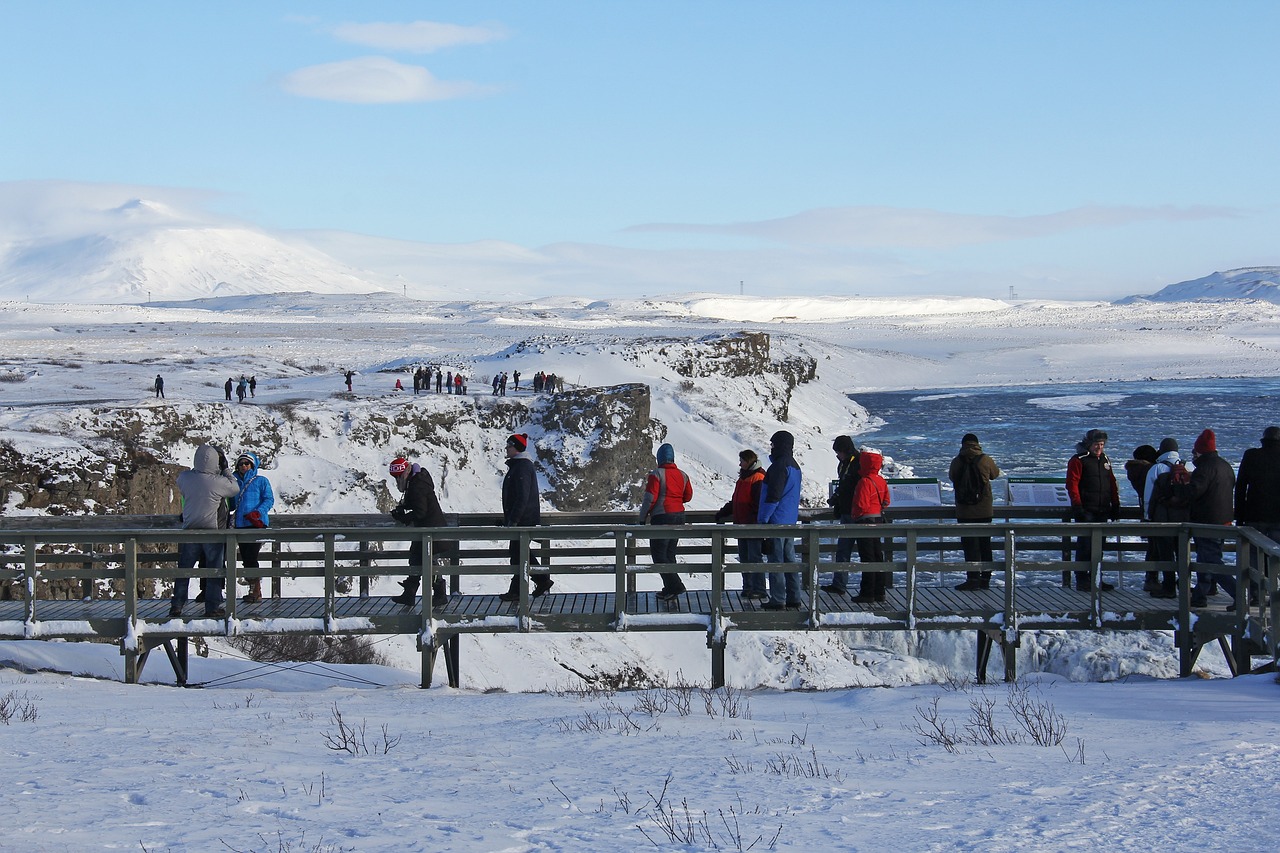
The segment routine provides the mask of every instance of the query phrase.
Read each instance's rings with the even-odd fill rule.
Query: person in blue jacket
[[[762,486],[757,523],[793,525],[798,523],[802,478],[802,472],[794,457],[794,436],[786,430],[774,433],[770,440],[769,466]],[[798,609],[804,606],[801,596],[801,573],[797,571],[768,573],[769,599],[760,606],[767,610]],[[783,536],[765,540],[765,561],[775,563],[797,563],[793,536]]]
[[[235,505],[234,528],[265,528],[269,526],[269,513],[274,505],[274,495],[268,479],[259,473],[259,457],[253,452],[248,451],[240,453],[235,465],[235,477],[239,485],[239,492]],[[241,540],[239,544],[240,563],[246,569],[256,569],[260,567],[258,559],[262,543]],[[249,585],[249,591],[242,599],[242,603],[255,603],[262,600],[261,577],[245,577],[241,581]]]

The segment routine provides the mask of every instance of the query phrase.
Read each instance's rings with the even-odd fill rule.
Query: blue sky
[[[268,229],[332,229],[435,244],[504,241],[532,249],[570,243],[582,253],[643,258],[660,290],[663,262],[685,266],[672,280],[705,280],[704,290],[733,290],[767,267],[767,289],[841,293],[905,292],[1062,297],[1118,296],[1238,266],[1280,264],[1276,155],[1279,117],[1273,40],[1280,27],[1280,2],[1123,2],[538,2],[191,3],[7,2],[0,3],[0,77],[4,82],[0,181],[57,179],[208,191],[208,206]]]

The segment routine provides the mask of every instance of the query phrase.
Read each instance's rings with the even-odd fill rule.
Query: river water
[[[951,501],[947,471],[965,433],[975,433],[1006,475],[1064,477],[1067,461],[1087,429],[1100,428],[1109,434],[1107,451],[1114,464],[1124,505],[1136,505],[1136,497],[1123,474],[1123,464],[1140,444],[1158,445],[1168,435],[1178,439],[1184,457],[1190,460],[1192,443],[1204,428],[1214,429],[1220,454],[1235,466],[1246,448],[1257,447],[1264,427],[1280,422],[1275,402],[1280,391],[1280,378],[1110,382],[882,392],[850,395],[884,424],[854,437],[859,446],[867,443],[913,469],[916,477],[936,477],[946,485],[944,501]]]

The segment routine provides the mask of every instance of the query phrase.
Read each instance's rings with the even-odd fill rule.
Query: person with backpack
[[[993,495],[990,481],[999,478],[1002,473],[993,459],[984,453],[976,434],[968,433],[963,436],[960,451],[950,464],[948,476],[954,486],[957,523],[988,524],[993,520]],[[991,536],[966,536],[961,539],[965,562],[993,562]],[[966,580],[955,587],[961,591],[985,590],[990,588],[991,571],[968,571]]]
[[[1153,522],[1185,523],[1190,520],[1189,499],[1190,474],[1179,454],[1179,444],[1173,437],[1166,437],[1159,444],[1157,460],[1149,468],[1144,488],[1142,503],[1145,520]],[[1149,537],[1152,552],[1151,559],[1160,562],[1170,562],[1175,559],[1176,537],[1168,536]],[[1148,591],[1152,598],[1176,598],[1176,571],[1163,571],[1158,588]]]
[[[1119,491],[1111,462],[1104,451],[1109,435],[1100,429],[1090,429],[1077,446],[1076,454],[1068,461],[1066,487],[1072,506],[1074,519],[1078,522],[1093,523],[1117,520],[1119,516]],[[1092,536],[1088,534],[1078,535],[1075,556],[1076,562],[1092,562]],[[1075,571],[1076,589],[1082,591],[1092,591],[1091,570]],[[1100,581],[1100,589],[1105,592],[1115,588],[1112,584]]]
[[[1259,447],[1246,450],[1240,462],[1235,489],[1235,512],[1237,524],[1251,527],[1274,541],[1280,542],[1280,426],[1269,426],[1263,432]]]
[[[1191,474],[1189,491],[1190,521],[1194,523],[1231,526],[1234,519],[1235,474],[1230,464],[1217,453],[1215,432],[1211,429],[1205,429],[1196,440],[1193,449],[1194,470]],[[1191,591],[1191,606],[1201,607],[1206,606],[1210,585],[1215,582],[1235,600],[1237,593],[1235,575],[1226,573],[1198,572],[1197,584]],[[1224,564],[1221,538],[1197,535],[1194,537],[1197,563],[1220,565]]]
[[[692,499],[693,491],[688,476],[676,466],[673,446],[664,442],[654,455],[658,466],[647,475],[638,521],[643,524],[680,526],[684,524],[686,503]],[[651,559],[654,564],[675,564],[678,538],[655,538],[650,540]],[[661,572],[663,586],[657,597],[660,602],[673,603],[687,590],[680,576],[673,572]]]

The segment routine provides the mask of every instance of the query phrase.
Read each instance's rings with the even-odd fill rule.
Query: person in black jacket
[[[1234,518],[1234,506],[1233,502],[1236,480],[1230,464],[1219,456],[1216,446],[1216,437],[1212,429],[1205,429],[1195,441],[1193,452],[1195,468],[1190,477],[1190,522],[1196,523],[1231,526]],[[1236,595],[1236,584],[1234,574],[1199,572],[1197,585],[1191,590],[1191,603],[1195,608],[1207,605],[1208,586],[1215,581],[1234,599]],[[1223,565],[1222,538],[1196,535],[1194,538],[1198,563]]]
[[[389,464],[389,471],[403,497],[400,503],[389,513],[397,522],[414,527],[443,527],[448,523],[438,501],[433,480],[428,472],[417,464],[411,464],[403,457],[398,457]],[[403,593],[391,599],[395,602],[409,607],[415,603],[423,567],[423,543],[420,537],[411,541],[408,561],[410,566],[419,568],[419,573],[411,575],[401,582]],[[442,564],[458,556],[459,548],[457,541],[445,542],[434,540],[433,545],[434,563]],[[444,577],[439,575],[432,582],[432,607],[442,607],[448,604],[448,599]]]
[[[528,454],[528,434],[509,435],[505,446],[507,471],[502,483],[503,524],[509,527],[540,525],[540,495],[536,470],[533,461]],[[549,573],[531,573],[535,586],[531,594],[535,598],[547,594],[554,584]],[[519,572],[513,576],[508,592],[499,595],[500,600],[510,602],[519,601]],[[520,554],[520,540],[511,540],[509,544],[509,556],[511,565],[518,565]],[[537,556],[530,554],[530,565],[538,565]]]
[[[828,503],[832,507],[834,519],[841,524],[853,524],[852,509],[853,496],[859,475],[858,451],[852,438],[846,434],[834,438],[832,447],[837,459],[837,479]],[[847,563],[851,561],[856,539],[852,537],[837,538],[834,562]],[[831,583],[820,587],[822,591],[837,595],[847,595],[848,571],[834,571]]]
[[[1280,542],[1280,426],[1268,426],[1261,437],[1261,447],[1246,450],[1240,463],[1235,488],[1235,515],[1238,525],[1251,527],[1275,541]]]

